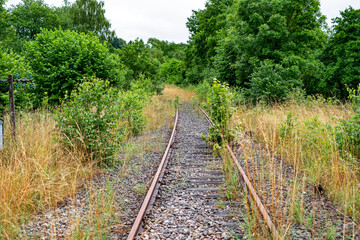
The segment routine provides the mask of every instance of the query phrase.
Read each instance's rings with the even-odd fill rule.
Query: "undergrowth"
[[[243,105],[238,108],[234,121],[241,124],[246,132],[250,132],[255,139],[264,145],[271,155],[284,160],[306,175],[307,180],[316,187],[321,186],[329,197],[341,206],[342,212],[352,216],[355,221],[360,215],[360,191],[359,187],[360,179],[360,162],[357,153],[359,139],[358,134],[359,125],[357,121],[358,115],[358,105],[346,103],[345,104],[331,100],[326,100],[318,96],[301,101],[289,101],[283,104],[264,107],[260,105],[253,107]],[[351,100],[358,100],[359,94],[354,91]],[[295,217],[295,221],[303,221],[299,215]]]

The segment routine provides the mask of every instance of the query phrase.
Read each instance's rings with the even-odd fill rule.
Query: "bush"
[[[172,59],[162,64],[160,70],[160,75],[162,79],[163,82],[165,82],[178,85],[185,84],[185,66],[183,61],[175,59]]]
[[[99,79],[94,78],[89,81],[85,81],[79,85],[78,89],[73,91],[70,96],[65,98],[65,100],[61,106],[60,110],[56,111],[56,117],[57,127],[59,127],[62,135],[59,139],[68,147],[82,150],[86,152],[89,159],[93,160],[95,159],[106,165],[110,165],[114,162],[112,160],[117,149],[125,137],[125,128],[123,123],[118,120],[126,115],[122,112],[125,108],[124,103],[117,98],[118,94],[110,85],[108,81],[104,81]]]
[[[209,128],[209,134],[207,139],[210,143],[214,145],[214,149],[215,148],[220,145],[224,142],[230,141],[233,137],[229,125],[233,111],[231,107],[231,93],[227,84],[225,83],[221,83],[217,80],[215,80],[210,90],[208,95],[207,102],[210,113],[211,119],[214,125]]]
[[[208,95],[211,89],[211,84],[209,79],[205,79],[204,81],[197,86],[196,91],[196,92],[198,96],[200,101],[202,102],[206,102],[207,100]]]
[[[118,100],[122,107],[123,117],[127,124],[127,134],[135,136],[140,134],[144,130],[146,126],[147,120],[143,113],[143,109],[145,105],[145,101],[147,100],[147,95],[141,93],[145,93],[141,90],[139,91],[135,91],[119,92]]]
[[[360,84],[357,89],[348,89],[349,93],[349,99],[351,100],[354,113],[349,120],[340,120],[340,124],[335,128],[335,133],[336,141],[341,151],[346,152],[359,159],[360,159]]]
[[[43,97],[43,93],[47,91],[49,98],[49,103],[53,104],[58,102],[65,96],[66,92],[71,92],[75,86],[81,82],[84,77],[89,78],[93,76],[103,79],[109,79],[110,83],[117,85],[123,85],[127,75],[127,71],[120,61],[119,56],[110,54],[108,48],[100,42],[98,38],[92,34],[77,33],[72,31],[64,31],[60,29],[52,31],[43,29],[41,33],[37,35],[36,40],[27,44],[26,59],[28,59],[33,70],[37,85],[36,91],[39,103]]]
[[[253,102],[256,102],[260,100],[269,103],[287,100],[291,94],[292,91],[302,86],[302,83],[300,79],[300,72],[297,66],[293,66],[285,69],[282,65],[273,63],[272,61],[266,61],[259,66],[253,73],[249,83],[249,89],[246,90],[246,93]]]
[[[9,53],[5,52],[4,53],[0,47],[0,79],[8,79],[8,74],[13,74],[14,78],[16,73],[19,73],[20,78],[30,76],[27,74],[31,73],[31,68],[28,63],[24,59],[24,58],[10,51]],[[27,98],[32,94],[32,88],[17,88],[15,83],[15,96],[16,106],[29,106],[29,102],[31,98]],[[9,105],[9,96],[8,94],[9,86],[7,82],[5,82],[0,84],[0,112],[3,111],[5,106]]]

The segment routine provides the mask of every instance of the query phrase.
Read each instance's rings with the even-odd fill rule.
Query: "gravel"
[[[138,239],[230,239],[235,238],[242,239],[244,235],[244,231],[241,227],[243,219],[234,218],[233,212],[221,189],[225,178],[221,169],[223,160],[213,155],[209,147],[202,139],[202,134],[207,134],[209,125],[203,115],[195,111],[189,105],[185,104],[181,108],[175,143],[173,145],[167,169],[162,180],[158,195],[153,207],[147,214],[144,221],[144,230],[138,237]]]
[[[151,179],[155,172],[161,159],[167,141],[171,132],[169,128],[165,127],[155,131],[148,132],[142,137],[138,137],[128,143],[134,145],[134,156],[129,160],[120,161],[119,166],[111,170],[107,170],[102,174],[84,183],[75,196],[64,201],[58,204],[56,208],[40,212],[29,219],[28,223],[24,224],[20,236],[21,239],[60,239],[67,238],[76,239],[81,238],[96,239],[100,238],[111,239],[125,239],[130,229],[143,200],[145,196],[146,189],[148,183]],[[147,148],[152,150],[145,153],[137,148],[146,141]],[[120,157],[122,160],[125,156],[124,152]],[[145,190],[140,190],[142,186]]]

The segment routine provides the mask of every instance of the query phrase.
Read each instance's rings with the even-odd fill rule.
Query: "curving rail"
[[[173,142],[176,130],[178,119],[178,109],[176,112],[175,121],[171,136],[168,144],[158,169],[154,177],[151,185],[145,198],[138,214],[135,220],[127,239],[130,240],[134,239],[137,235],[142,222],[144,216],[152,199],[155,197],[155,192],[160,176],[163,172],[165,170],[165,166],[167,161],[168,153],[169,155],[170,148]]]
[[[279,234],[268,213],[265,207],[262,203],[255,190],[245,172],[241,166],[229,145],[225,143],[226,148],[230,154],[234,164],[236,165],[243,179],[244,180],[249,191],[251,196],[255,202],[265,221],[273,236],[275,240],[280,239],[280,238]],[[204,114],[210,124],[213,125],[212,121],[208,115],[202,108],[198,106],[198,107]]]

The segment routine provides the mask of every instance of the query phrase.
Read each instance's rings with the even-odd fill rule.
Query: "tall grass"
[[[84,183],[84,180],[90,178],[102,170],[98,168],[92,163],[87,161],[86,156],[81,150],[66,150],[53,138],[58,134],[52,112],[45,111],[37,112],[21,113],[17,115],[17,137],[15,142],[10,138],[9,117],[5,115],[5,148],[0,153],[0,238],[13,239],[19,236],[22,226],[31,214],[56,206],[62,200],[75,194],[79,186]],[[170,120],[174,113],[176,96],[183,101],[189,101],[196,93],[175,87],[166,87],[162,95],[154,96],[144,109],[149,121],[147,126],[148,130],[156,129],[167,124],[172,124]],[[80,227],[78,234],[83,234]],[[102,201],[100,197],[96,201]]]
[[[325,189],[327,195],[337,203],[345,213],[351,215],[356,219],[360,217],[360,160],[340,153],[336,143],[333,129],[339,122],[335,119],[348,119],[353,113],[349,104],[334,103],[320,98],[314,98],[299,103],[292,101],[284,104],[267,107],[258,106],[254,107],[243,106],[239,107],[237,113],[234,117],[234,122],[239,124],[259,142],[263,144],[270,158],[275,156],[285,160],[290,164],[294,166],[295,170],[300,172],[306,175],[306,179],[315,186],[320,186]],[[291,211],[298,211],[294,209]]]
[[[166,123],[171,127],[172,122],[168,120],[175,114],[175,103],[176,99],[183,102],[189,102],[196,97],[196,93],[191,90],[182,89],[178,87],[174,86],[166,86],[163,91],[162,95],[158,95],[153,97],[150,102],[145,108],[145,113],[149,120],[147,129],[152,130],[156,129],[162,126]]]
[[[81,164],[84,156],[79,152],[70,152],[66,151],[57,143],[53,139],[55,131],[55,122],[51,113],[46,113],[37,112],[35,113],[23,113],[17,116],[17,136],[15,142],[10,138],[9,117],[5,116],[5,148],[0,154],[0,236],[4,238],[11,239],[15,237],[19,232],[21,227],[21,223],[31,214],[44,209],[45,207],[52,206],[66,197],[74,194],[78,185],[80,180],[92,174],[93,169],[91,164]]]

